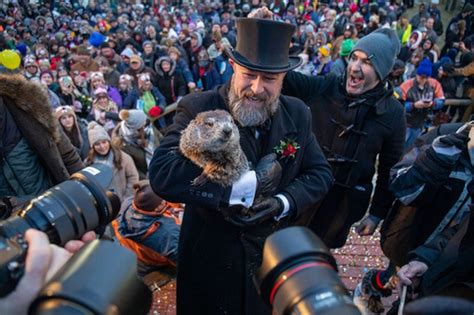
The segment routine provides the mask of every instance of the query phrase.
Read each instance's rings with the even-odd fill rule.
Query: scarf
[[[140,134],[138,130],[134,129],[128,128],[123,121],[120,124],[119,132],[120,136],[124,139],[125,142],[133,146],[138,147],[144,150],[147,167],[150,163],[154,152],[156,148],[155,144],[153,140],[153,131],[150,126],[145,127],[144,130],[145,135],[144,137],[146,142],[146,146],[142,146],[142,139],[140,139]]]
[[[96,154],[94,158],[93,163],[97,163],[104,164],[111,167],[113,169],[115,169],[113,161],[114,156],[112,150],[113,149],[110,149],[108,154],[104,156]]]

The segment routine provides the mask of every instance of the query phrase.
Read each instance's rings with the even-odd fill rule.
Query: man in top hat
[[[294,26],[285,23],[260,19],[244,19],[237,19],[238,40],[236,50],[226,47],[234,73],[229,83],[209,91],[187,95],[180,101],[174,121],[155,153],[150,165],[150,180],[153,190],[165,200],[185,203],[186,207],[181,230],[178,259],[177,314],[270,314],[271,310],[259,297],[251,278],[262,261],[262,250],[265,238],[273,232],[293,224],[306,211],[313,208],[324,196],[332,183],[331,171],[311,130],[311,116],[308,107],[302,102],[294,98],[281,95],[280,91],[285,73],[301,64],[298,57],[288,57],[288,49]],[[190,183],[204,171],[184,157],[178,149],[181,133],[198,113],[218,109],[228,111],[234,119],[240,134],[240,144],[250,164],[250,169],[231,185],[226,188],[210,181],[198,186]],[[209,119],[206,126],[213,128],[213,122]]]
[[[358,40],[349,54],[347,69],[339,76],[332,74],[325,76],[309,77],[293,71],[288,73],[283,84],[283,93],[297,97],[305,102],[311,110],[313,122],[313,130],[331,166],[335,182],[329,193],[319,205],[312,210],[313,218],[307,218],[307,224],[331,248],[343,247],[352,225],[363,218],[368,208],[369,214],[358,227],[359,234],[368,235],[374,232],[380,220],[384,218],[390,208],[394,198],[389,189],[389,171],[400,158],[403,152],[405,137],[405,120],[403,106],[393,97],[393,89],[387,79],[400,49],[400,43],[395,32],[389,29],[380,29]],[[372,182],[377,164],[377,181],[374,189]]]

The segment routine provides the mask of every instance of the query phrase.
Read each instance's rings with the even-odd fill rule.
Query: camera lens
[[[277,232],[268,237],[264,245],[262,265],[257,271],[254,277],[254,281],[259,293],[266,303],[272,306],[275,314],[360,314],[358,309],[354,306],[347,290],[338,276],[336,262],[328,249],[321,240],[308,229],[301,227],[291,227]]]
[[[45,232],[52,243],[62,245],[70,240],[79,238],[86,232],[107,224],[116,216],[120,208],[118,197],[109,192],[105,192],[104,188],[112,177],[112,170],[104,165],[97,164],[86,168],[72,175],[71,179],[51,188],[39,196],[31,200],[28,205],[21,210],[18,215],[0,223],[0,234],[8,238],[23,233],[29,228],[34,228]]]

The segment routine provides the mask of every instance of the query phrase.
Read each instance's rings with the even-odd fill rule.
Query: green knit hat
[[[340,55],[342,57],[348,56],[350,53],[354,45],[354,41],[351,39],[346,39],[342,42],[341,46]]]

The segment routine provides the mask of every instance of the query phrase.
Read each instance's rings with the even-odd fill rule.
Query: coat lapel
[[[297,140],[297,129],[295,123],[283,104],[282,104],[280,98],[280,104],[279,108],[275,114],[272,118],[271,124],[269,132],[268,139],[265,146],[262,151],[262,156],[275,152],[274,148],[279,145],[281,140],[285,141],[289,139]]]

